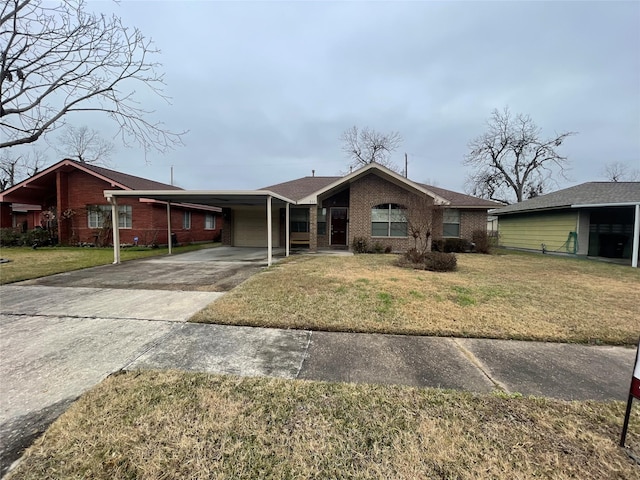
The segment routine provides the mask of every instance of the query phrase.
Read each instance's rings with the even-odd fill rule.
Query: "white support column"
[[[633,235],[632,263],[632,267],[638,268],[638,257],[640,245],[640,204],[635,204],[635,217]]]
[[[120,246],[119,225],[118,208],[117,201],[115,197],[109,197],[108,200],[111,205],[112,227],[112,233],[114,253],[114,259],[113,264],[120,264]]]
[[[167,222],[168,244],[168,254],[170,255],[172,254],[172,250],[171,223],[171,218],[170,201],[168,201],[167,204]]]
[[[290,254],[290,205],[287,201],[286,206],[285,225],[286,239],[286,256],[288,257]]]
[[[268,266],[271,266],[272,262],[272,242],[273,244],[272,237],[272,197],[267,195],[267,229],[268,251]]]

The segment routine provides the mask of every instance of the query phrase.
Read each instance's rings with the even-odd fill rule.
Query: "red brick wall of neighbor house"
[[[350,189],[349,228],[348,241],[350,246],[355,237],[365,237],[372,243],[378,242],[384,247],[391,246],[393,251],[404,251],[414,246],[414,239],[410,237],[371,237],[371,210],[376,204],[393,203],[406,206],[410,205],[413,194],[402,188],[373,174],[370,174],[352,183]]]
[[[477,230],[487,231],[487,210],[461,210],[460,215],[460,236],[471,241],[473,232]]]
[[[61,235],[59,241],[63,244],[74,244],[79,242],[94,243],[100,238],[100,230],[89,228],[87,205],[109,205],[102,192],[107,189],[118,189],[109,183],[81,171],[74,171],[67,174],[62,174],[58,184],[64,187],[58,194],[58,217]],[[118,200],[118,205],[130,205],[132,214],[132,229],[120,228],[120,243],[125,244],[134,244],[134,237],[138,237],[138,244],[145,245],[154,243],[167,244],[167,225],[166,206],[141,202],[136,198]],[[183,243],[206,241],[212,241],[217,235],[221,225],[220,215],[216,220],[216,230],[204,230],[206,211],[192,211],[192,224],[189,230],[182,229],[183,211],[175,206],[172,210],[172,230],[178,234],[178,242]],[[68,209],[72,209],[74,213],[70,218],[64,219],[62,213]],[[104,242],[111,243],[112,239],[110,233]]]

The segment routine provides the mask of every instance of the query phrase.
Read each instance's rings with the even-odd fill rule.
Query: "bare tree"
[[[58,138],[59,146],[54,147],[58,154],[69,158],[76,159],[82,163],[108,165],[114,146],[111,142],[104,140],[97,131],[84,126],[77,128],[67,124],[64,132]]]
[[[602,171],[602,175],[607,181],[616,182],[636,182],[640,181],[640,170],[631,167],[626,163],[618,161],[614,161],[606,164]]]
[[[431,251],[433,236],[434,215],[437,210],[442,207],[434,205],[433,200],[425,195],[420,196],[413,195],[406,206],[405,211],[405,217],[407,221],[408,235],[414,239],[414,248],[419,255],[423,255]]]
[[[473,167],[473,172],[468,175],[466,182],[467,191],[474,195],[502,202],[508,204],[515,198],[516,202],[542,194],[554,181],[555,173],[565,178],[569,162],[567,158],[559,154],[556,150],[573,132],[565,132],[546,139],[541,138],[541,130],[529,116],[518,114],[514,117],[506,107],[503,111],[494,110],[487,124],[489,130],[469,143],[470,152],[466,156],[464,164]]]
[[[40,172],[40,170],[47,164],[47,159],[43,152],[38,150],[34,150],[30,153],[14,156],[10,155],[8,148],[0,153],[0,190],[4,190],[13,186],[17,183]]]
[[[48,132],[64,125],[68,115],[83,112],[104,112],[116,123],[125,144],[136,143],[146,150],[153,149],[161,151],[181,143],[181,133],[172,133],[161,123],[148,119],[152,112],[144,109],[135,101],[136,87],[144,87],[168,102],[168,98],[163,92],[163,75],[158,73],[159,64],[151,58],[159,52],[137,28],[126,27],[118,16],[97,15],[86,11],[84,0],[5,0],[0,10],[0,148],[32,143]]]
[[[392,132],[385,134],[378,132],[367,127],[360,130],[355,126],[347,130],[341,135],[342,148],[349,158],[349,168],[358,168],[374,162],[396,171],[399,169],[390,160],[390,154],[398,148],[401,144],[403,139],[398,132]]]

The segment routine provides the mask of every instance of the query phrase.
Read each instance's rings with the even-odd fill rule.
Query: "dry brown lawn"
[[[639,335],[640,271],[627,266],[552,256],[510,253],[501,255],[458,254],[458,272],[441,273],[404,269],[395,265],[396,255],[318,256],[295,256],[258,274],[195,316],[192,321],[202,322],[337,331],[388,333],[616,344],[636,344]]]
[[[538,398],[519,398],[397,386],[340,384],[171,372],[134,372],[110,377],[71,406],[29,450],[8,479],[141,479],[186,478],[282,479],[297,478],[413,479],[424,478],[488,479],[569,478],[594,479],[638,479],[639,468],[618,445],[625,405],[619,402],[564,402]],[[634,410],[627,445],[637,453],[640,446],[640,410]]]

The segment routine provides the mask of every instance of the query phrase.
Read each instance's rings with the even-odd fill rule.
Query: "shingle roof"
[[[183,190],[179,187],[162,183],[112,170],[94,165],[77,163],[78,165],[110,179],[132,190]]]
[[[263,188],[262,190],[268,190],[296,201],[306,197],[321,189],[342,178],[337,176],[333,177],[319,177],[315,176],[311,177],[308,176]]]
[[[538,210],[554,209],[582,205],[607,204],[630,203],[640,203],[640,182],[589,182],[554,192],[498,209],[492,213],[497,215]]]
[[[450,201],[450,207],[468,207],[496,208],[503,205],[494,201],[479,198],[453,191],[434,186],[424,184],[420,184],[429,190],[437,194]]]
[[[296,201],[306,197],[339,180],[344,177],[335,176],[311,177],[305,177],[263,188]],[[452,207],[496,208],[501,205],[493,201],[478,198],[453,191],[424,184],[417,184],[427,189],[451,202]]]

